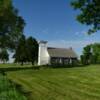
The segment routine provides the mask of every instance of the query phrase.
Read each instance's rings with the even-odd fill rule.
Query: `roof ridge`
[[[54,47],[46,47],[49,49],[62,49],[71,50],[73,48],[66,48]]]

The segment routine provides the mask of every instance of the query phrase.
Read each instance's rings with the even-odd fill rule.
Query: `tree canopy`
[[[81,62],[86,65],[89,64],[96,64],[100,63],[100,43],[96,43],[88,45],[83,48],[83,54],[81,56]]]
[[[84,47],[83,50],[83,55],[81,55],[81,59],[82,63],[86,65],[91,63],[91,58],[92,54],[91,49],[91,45],[88,45]]]
[[[26,62],[29,63],[31,62],[33,64],[37,61],[38,57],[38,44],[35,38],[31,37],[30,37],[26,39],[24,35],[23,34],[21,38],[20,38],[16,49],[15,52],[14,59],[15,57],[15,62],[21,63],[22,66],[24,62],[25,64]]]
[[[27,53],[28,61],[32,63],[33,65],[36,61],[37,63],[38,55],[38,44],[35,38],[31,37],[29,37],[26,41],[27,49]]]
[[[9,55],[6,49],[2,49],[1,51],[0,49],[0,60],[4,62],[3,63],[7,62],[9,59]]]
[[[100,30],[100,0],[74,0],[71,4],[74,9],[76,9],[80,10],[80,13],[77,17],[77,19],[80,23],[88,25],[91,27],[88,31],[88,34],[94,33],[95,32],[99,30]]]
[[[15,57],[15,62],[21,62],[22,66],[23,64],[23,63],[27,61],[27,54],[26,43],[26,39],[24,35],[23,34],[21,38],[20,38],[16,49],[15,52],[14,59]]]
[[[24,19],[18,14],[18,10],[14,8],[12,4],[12,0],[0,0],[0,48],[6,48],[4,47],[10,48],[14,48],[16,43],[17,43],[18,40],[20,36],[23,32],[23,31],[25,24]]]

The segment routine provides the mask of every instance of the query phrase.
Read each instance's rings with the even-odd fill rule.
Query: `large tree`
[[[32,65],[37,61],[38,57],[38,44],[35,38],[31,37],[29,37],[26,42],[27,48],[27,53],[28,61],[32,63]]]
[[[26,39],[24,35],[23,34],[21,38],[20,38],[16,49],[15,52],[14,59],[15,57],[15,62],[20,62],[22,66],[23,64],[23,63],[27,61],[27,50],[26,43]]]
[[[1,51],[0,49],[0,60],[4,63],[8,61],[9,59],[9,55],[6,49],[2,49]]]
[[[94,63],[100,63],[100,43],[99,43],[92,44],[92,45],[91,49],[92,47],[92,52],[94,56]]]
[[[33,64],[37,61],[38,55],[38,44],[35,38],[31,37],[30,36],[27,40],[23,34],[22,36],[19,41],[19,42],[15,51],[15,56],[14,54],[15,60],[15,62],[21,62],[22,66],[24,62],[31,62]]]
[[[98,30],[100,30],[100,0],[75,0],[71,3],[73,8],[76,9],[80,10],[80,14],[77,16],[77,19],[80,23],[88,25],[91,27],[88,31],[88,35],[89,34],[96,32]]]
[[[100,43],[93,43],[95,44],[88,45],[83,48],[83,54],[81,56],[81,62],[86,65],[87,64],[95,64],[100,63]]]
[[[14,8],[12,4],[12,0],[0,0],[0,48],[6,48],[4,47],[10,48],[14,48],[16,43],[17,43],[18,40],[20,36],[23,32],[24,27],[25,23],[22,17],[18,14],[18,10]]]
[[[87,65],[91,63],[92,53],[91,49],[91,45],[88,45],[84,47],[83,50],[83,55],[81,55],[81,60],[84,65]]]

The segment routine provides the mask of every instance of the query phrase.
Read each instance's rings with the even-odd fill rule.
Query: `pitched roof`
[[[77,56],[75,52],[74,52],[72,48],[68,49],[64,48],[54,48],[50,47],[46,49],[48,50],[48,52],[51,57],[64,57],[64,58],[68,57],[77,58]]]

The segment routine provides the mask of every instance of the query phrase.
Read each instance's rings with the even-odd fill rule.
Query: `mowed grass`
[[[0,68],[11,68],[22,67],[20,68],[25,67],[32,67],[32,65],[31,64],[27,64],[22,66],[20,64],[12,63],[11,64],[9,63],[7,64],[0,64]]]
[[[32,93],[28,96],[30,96],[30,100],[100,100],[100,65],[93,65],[85,67],[68,68],[48,69],[34,70],[30,70],[11,72],[8,73],[8,77],[14,81],[15,82],[22,85],[24,89],[29,91]]]
[[[2,75],[1,73],[0,76],[0,100],[27,100],[27,98],[20,92],[18,90],[14,84],[9,81],[7,77]],[[20,98],[19,99],[19,97],[20,97]]]

